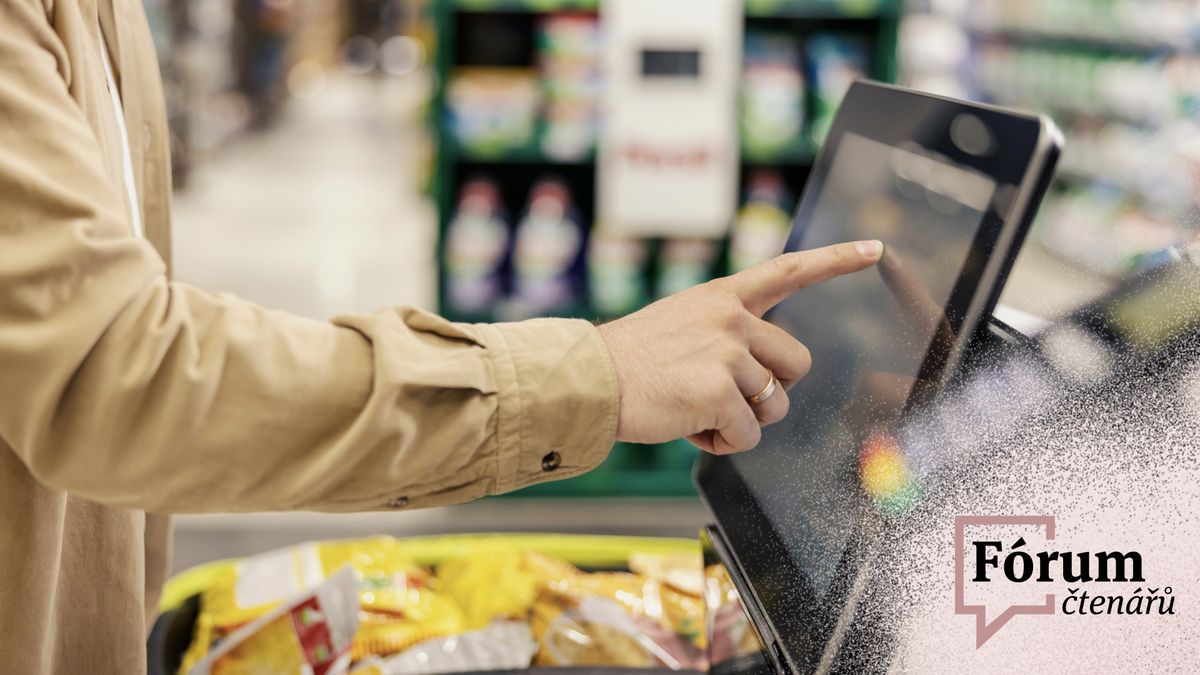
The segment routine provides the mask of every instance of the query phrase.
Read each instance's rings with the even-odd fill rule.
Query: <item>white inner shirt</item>
[[[128,134],[122,105],[112,68],[107,47],[102,36],[100,42],[101,56],[121,140],[124,180],[129,206],[130,216],[136,238],[143,238],[144,234],[136,185],[133,172],[133,166]]]

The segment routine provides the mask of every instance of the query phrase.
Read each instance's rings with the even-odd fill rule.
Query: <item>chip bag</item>
[[[753,628],[743,607],[738,593],[725,567],[719,564],[713,564],[704,569],[704,575],[707,633],[713,636],[709,653],[710,661],[715,664],[744,655],[759,653],[758,643]]]
[[[429,571],[412,561],[398,541],[389,537],[303,544],[242,559],[203,592],[193,640],[184,660],[183,671],[204,657],[216,642],[246,624],[277,608],[282,600],[317,585],[336,569],[349,565],[357,577],[360,604],[359,629],[353,640],[351,652],[355,660],[371,654],[392,654],[423,640],[459,633],[466,629],[464,617],[456,602],[436,590],[436,580]]]
[[[538,592],[539,572],[530,567],[527,556],[515,547],[489,543],[472,547],[462,555],[449,558],[437,565],[437,576],[442,590],[457,602],[464,611],[467,629],[482,629],[496,620],[509,619],[525,620]]]
[[[631,573],[579,573],[545,585],[534,605],[532,623],[540,647],[536,662],[540,665],[602,665],[632,667],[666,667],[672,669],[696,669],[705,666],[702,633],[704,610],[702,601],[654,579]]]
[[[188,669],[188,675],[253,675],[261,673],[275,673],[283,675],[340,675],[346,672],[351,662],[350,647],[358,619],[357,576],[352,568],[346,566],[312,589],[300,593],[226,636],[213,650]]]

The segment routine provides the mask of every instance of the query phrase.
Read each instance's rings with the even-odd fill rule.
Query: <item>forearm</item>
[[[591,326],[575,320],[464,327],[418,311],[398,309],[322,323],[264,310],[229,296],[215,296],[157,279],[126,306],[74,369],[50,369],[31,375],[26,414],[5,426],[5,434],[37,477],[45,483],[94,500],[162,512],[269,510],[363,510],[452,503],[581,473],[605,458],[616,428],[616,384],[605,348]],[[47,325],[45,348],[66,353],[78,327],[61,321],[58,328]]]

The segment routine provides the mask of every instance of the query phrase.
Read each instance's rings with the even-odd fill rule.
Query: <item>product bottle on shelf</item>
[[[458,69],[448,82],[446,91],[448,126],[455,141],[470,155],[493,156],[529,147],[535,137],[536,124],[542,93],[536,73],[530,68],[500,68],[464,67]]]
[[[800,141],[804,123],[805,95],[805,79],[800,66],[801,59],[797,42],[792,36],[757,32],[751,32],[746,35],[740,122],[742,146],[747,156],[754,158],[772,158],[787,151]]]
[[[602,227],[596,227],[589,244],[587,267],[592,308],[602,316],[620,316],[636,310],[647,302],[645,278],[645,270],[648,253],[648,246],[645,240],[604,233]]]
[[[665,241],[660,255],[656,293],[658,297],[664,297],[710,280],[714,272],[714,264],[718,247],[716,241],[709,239],[674,239]]]
[[[580,160],[594,149],[599,121],[598,109],[601,86],[600,75],[600,31],[597,17],[589,14],[555,13],[544,16],[539,24],[537,37],[539,68],[544,97],[542,112],[544,126],[541,141],[541,149],[547,156],[564,161]]]
[[[466,183],[461,190],[456,212],[448,227],[445,255],[448,299],[454,312],[468,316],[487,318],[494,304],[504,293],[504,269],[511,237],[510,226],[495,183],[487,179],[477,178]]]
[[[578,212],[573,206],[569,190],[564,183],[555,179],[543,179],[534,185],[525,211],[517,227],[513,258],[514,294],[505,309],[505,318],[513,319],[568,312],[580,302],[583,283],[582,262],[585,239],[585,227]]]
[[[854,80],[867,75],[870,62],[870,52],[865,42],[853,36],[833,34],[824,34],[809,38],[805,50],[812,73],[816,110],[812,132],[814,141],[819,143],[824,140],[837,110],[848,89]]]
[[[736,272],[774,257],[781,252],[790,229],[790,210],[793,200],[780,174],[776,171],[768,169],[758,169],[750,176],[745,203],[738,214],[734,225],[729,254],[731,272]]]

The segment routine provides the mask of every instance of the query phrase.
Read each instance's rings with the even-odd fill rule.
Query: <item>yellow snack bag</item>
[[[709,654],[713,663],[718,663],[744,655],[757,653],[759,649],[753,628],[743,607],[738,593],[724,566],[719,564],[713,564],[704,569],[704,577],[706,601],[706,623],[708,628],[705,632],[712,635],[712,642]]]
[[[528,613],[537,594],[538,576],[527,564],[527,557],[517,548],[500,544],[487,544],[474,547],[464,554],[441,562],[436,569],[441,589],[457,602],[464,612],[468,630],[482,629],[498,619],[523,619]]]
[[[702,557],[699,550],[694,553],[673,553],[669,554],[634,552],[629,556],[629,567],[632,572],[657,580],[669,585],[680,592],[699,597],[703,595],[704,575],[702,567]]]
[[[576,577],[585,573],[573,565],[563,560],[534,551],[526,551],[523,556],[526,568],[534,577],[539,586],[546,586],[556,584]]]
[[[661,666],[673,669],[699,668],[704,665],[703,638],[704,607],[700,599],[682,593],[656,580],[630,573],[581,573],[551,583],[544,587],[534,606],[532,625],[540,646],[537,662],[541,665],[607,665],[640,667]]]
[[[663,613],[674,630],[700,648],[705,649],[707,640],[704,622],[705,608],[703,597],[704,579],[701,554],[698,550],[694,553],[653,554],[633,552],[629,560],[630,569],[635,573],[663,583],[665,588],[662,594]]]
[[[352,653],[356,659],[371,654],[389,654],[431,637],[450,635],[465,630],[465,619],[457,604],[437,591],[436,580],[429,571],[414,562],[404,551],[401,543],[389,536],[369,539],[302,544],[243,559],[201,594],[201,613],[197,620],[192,644],[184,660],[184,668],[204,657],[214,642],[279,606],[282,600],[318,584],[334,571],[349,564],[358,579],[361,627],[353,642]]]
[[[260,673],[331,675],[340,675],[346,672],[351,661],[349,649],[356,625],[358,611],[357,580],[353,568],[345,567],[312,589],[301,593],[226,636],[215,648],[187,670],[189,675],[252,675]]]

